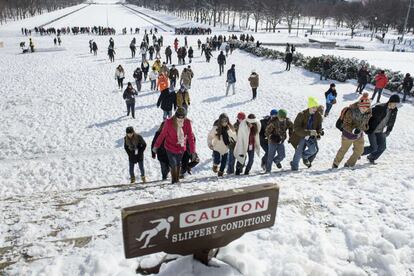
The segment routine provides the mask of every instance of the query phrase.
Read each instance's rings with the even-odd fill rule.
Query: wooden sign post
[[[224,246],[248,232],[273,226],[275,222],[279,191],[279,187],[275,184],[262,184],[252,186],[170,200],[131,207],[122,209],[122,217],[124,248],[126,258],[131,258],[159,252],[184,255],[193,254],[195,258],[207,265],[209,260],[217,253],[217,248]]]

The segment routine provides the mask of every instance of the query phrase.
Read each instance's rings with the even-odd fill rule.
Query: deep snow
[[[273,108],[285,108],[292,119],[305,108],[307,96],[316,96],[322,104],[329,81],[319,81],[319,76],[296,67],[286,73],[282,62],[258,58],[237,50],[229,57],[226,67],[236,63],[237,80],[237,95],[225,97],[225,76],[219,77],[215,58],[207,65],[197,49],[192,66],[195,76],[190,94],[191,102],[189,113],[197,139],[197,148],[201,161],[188,182],[176,186],[154,183],[145,188],[141,185],[85,190],[80,189],[128,182],[128,165],[122,142],[126,126],[133,125],[149,144],[162,118],[162,113],[155,105],[158,94],[149,91],[149,82],[145,83],[137,101],[137,115],[135,120],[126,117],[125,105],[114,79],[114,68],[121,63],[126,71],[126,81],[132,81],[132,71],[140,64],[139,59],[131,60],[128,45],[133,36],[115,35],[116,63],[109,63],[106,52],[109,36],[63,36],[63,51],[56,51],[51,37],[33,37],[35,45],[45,51],[22,55],[17,46],[19,42],[28,39],[20,36],[20,24],[0,28],[0,36],[4,35],[5,48],[0,49],[1,61],[0,74],[2,119],[0,123],[0,205],[2,216],[0,226],[0,259],[10,264],[3,272],[9,275],[133,275],[139,262],[153,262],[157,255],[125,261],[123,254],[120,215],[120,209],[128,206],[266,182],[277,182],[281,188],[279,207],[275,227],[249,233],[221,250],[213,267],[207,268],[187,257],[163,266],[161,275],[412,275],[414,270],[414,223],[413,160],[411,156],[414,130],[410,127],[414,112],[412,104],[401,106],[394,130],[388,139],[388,148],[375,167],[369,166],[363,157],[355,170],[341,169],[333,173],[329,169],[340,144],[340,134],[333,125],[341,109],[357,99],[353,82],[337,83],[339,101],[323,124],[326,134],[320,142],[320,151],[313,167],[296,173],[287,171],[270,175],[254,175],[249,177],[213,179],[211,153],[206,144],[207,135],[213,122],[221,112],[226,112],[233,121],[238,111],[264,116]],[[93,5],[78,12],[61,20],[69,25],[102,24],[102,9],[108,9],[115,27],[146,27],[149,23],[118,5]],[[257,101],[250,101],[251,95],[247,79],[253,68],[261,75]],[[149,180],[160,179],[159,163],[150,158],[149,146],[146,151],[145,164]],[[88,41],[91,37],[98,43],[99,53],[97,57],[89,54]],[[51,13],[49,19],[44,15],[30,19],[32,25],[42,24],[56,16]],[[293,154],[292,148],[287,144],[287,158],[282,162],[286,171]],[[163,33],[166,46],[176,37],[170,33]],[[195,50],[198,36],[191,36],[188,40]],[[254,173],[261,172],[257,157],[253,169]],[[169,15],[166,19],[170,25],[174,22]]]

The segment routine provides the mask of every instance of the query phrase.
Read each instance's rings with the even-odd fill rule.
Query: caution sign
[[[174,254],[188,255],[207,250],[222,247],[246,233],[252,231],[273,226],[275,222],[279,191],[277,184],[263,184],[241,188],[193,196],[136,206],[122,209],[122,217],[125,258],[131,258],[159,252]]]

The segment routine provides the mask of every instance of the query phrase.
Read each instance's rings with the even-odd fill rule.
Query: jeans
[[[407,95],[409,95],[410,91],[411,90],[407,88],[403,88],[405,89],[403,90],[404,94],[402,101],[405,102],[406,100]]]
[[[135,101],[131,102],[126,101],[128,102],[126,102],[127,110],[127,116],[129,116],[130,112],[132,113],[132,117],[135,118]]]
[[[146,60],[146,54],[142,54],[142,61]]]
[[[233,150],[230,150],[228,155],[228,159],[227,174],[233,174],[234,172],[235,159]]]
[[[172,117],[172,111],[163,111],[163,119],[164,121],[168,118]]]
[[[283,143],[279,144],[275,144],[269,143],[268,148],[268,156],[266,166],[266,172],[270,172],[272,167],[273,162],[276,164],[280,163],[285,157],[286,156],[285,151],[285,147]],[[276,154],[277,152],[277,156]]]
[[[223,154],[225,155],[220,155],[220,153],[216,151],[213,151],[213,163],[216,165],[220,164],[220,168],[219,170],[220,172],[224,172],[225,168],[227,163],[228,153]]]
[[[227,86],[226,92],[226,96],[227,96],[230,89],[230,87],[232,87],[233,95],[235,94],[235,83],[228,83]]]
[[[376,88],[375,87],[374,92],[372,96],[371,100],[374,100],[376,94],[378,91],[377,103],[379,102],[382,94],[383,88]]]
[[[382,154],[385,151],[386,147],[386,137],[385,133],[372,133],[367,135],[370,143],[370,146],[365,147],[364,150],[363,155],[365,155],[369,154],[368,158],[371,160],[377,160]]]
[[[141,80],[136,80],[137,91],[140,92],[141,90]]]
[[[224,64],[219,64],[219,70],[220,76],[224,71]]]
[[[171,55],[166,55],[166,63],[167,63],[171,64],[172,63],[171,59]]]
[[[256,99],[257,93],[257,88],[252,88],[252,89],[253,98],[251,99]]]
[[[156,80],[151,80],[151,90],[154,91],[155,91],[156,87]]]
[[[302,138],[297,146],[291,165],[292,170],[298,170],[299,164],[300,159],[303,158],[303,160],[309,160],[309,158],[313,157],[318,151],[317,140],[311,137],[307,139],[306,138]]]
[[[117,78],[118,88],[123,89],[123,82],[124,78]]]
[[[149,53],[149,59],[152,60],[153,60],[153,53]]]
[[[357,88],[357,92],[359,92],[359,94],[362,94],[363,90],[365,89],[366,83],[359,83]]]
[[[254,149],[247,152],[248,158],[248,162],[245,169],[245,174],[248,174],[250,171],[254,162],[254,153],[255,153]],[[240,174],[244,166],[244,164],[242,164],[239,162],[237,162],[236,167],[236,174]]]
[[[182,153],[176,154],[177,153],[173,153],[167,150],[167,156],[169,161],[169,165],[171,168],[180,167],[183,155]]]
[[[175,89],[176,85],[176,79],[170,79],[170,86],[174,87]]]
[[[290,71],[291,66],[291,62],[287,62],[286,65],[286,69],[284,70],[289,71]]]
[[[326,115],[327,117],[333,105],[332,103],[326,103],[325,117]]]
[[[129,162],[129,168],[130,178],[135,177],[134,171],[135,163],[131,162]],[[138,163],[141,177],[142,176],[145,176],[144,163],[143,161],[139,161]]]
[[[169,164],[165,162],[159,161],[160,162],[162,177],[163,180],[167,179],[167,178],[169,171]]]

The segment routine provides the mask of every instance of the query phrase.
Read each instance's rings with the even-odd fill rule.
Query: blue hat
[[[270,112],[270,116],[276,116],[278,112],[278,110],[276,109],[272,109]]]

